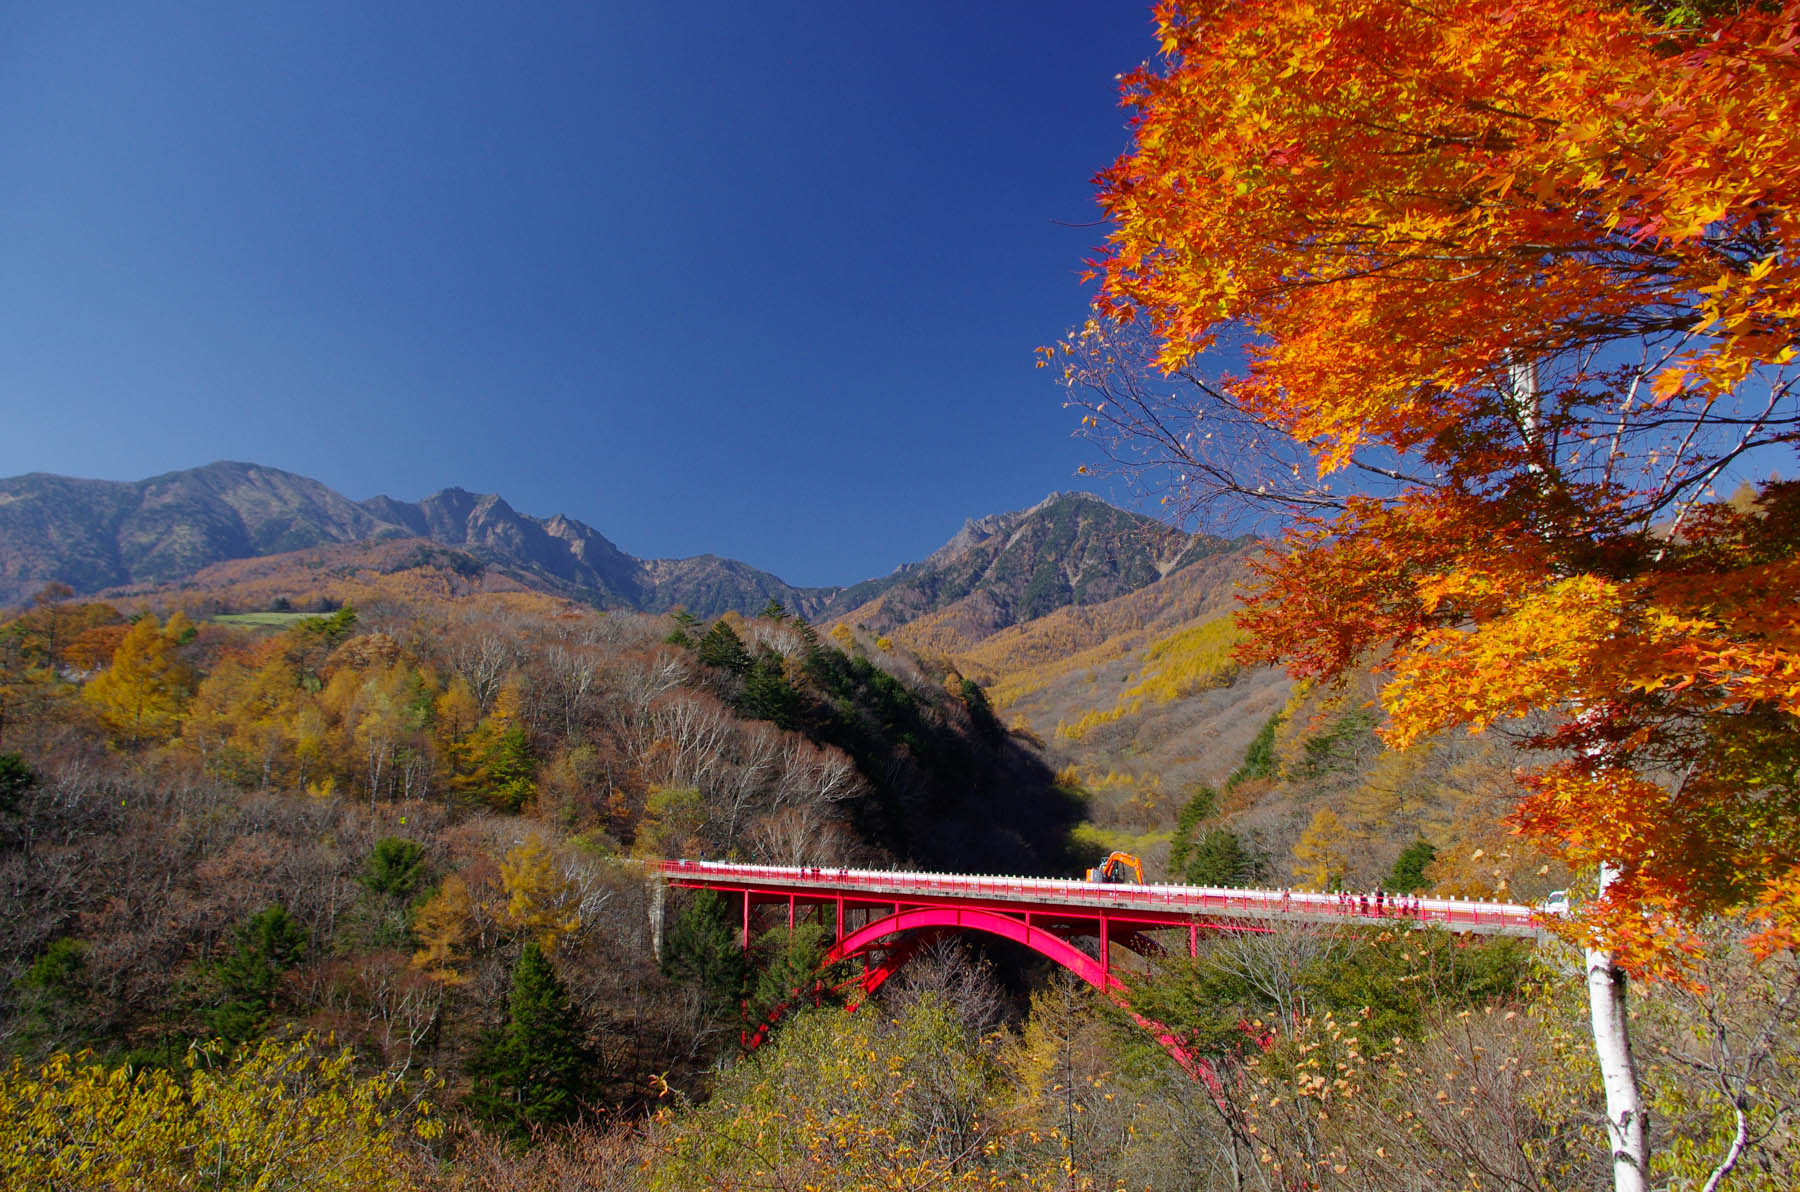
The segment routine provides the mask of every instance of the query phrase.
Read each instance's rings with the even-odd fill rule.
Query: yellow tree
[[[1304,886],[1316,890],[1325,890],[1340,887],[1349,874],[1349,833],[1339,816],[1327,806],[1316,811],[1293,850],[1296,863],[1293,870],[1295,878]]]
[[[404,662],[376,660],[366,669],[346,664],[334,672],[320,696],[319,705],[332,722],[330,739],[345,775],[364,787],[371,801],[384,796],[409,797],[411,789],[424,775],[425,742],[421,722],[430,709],[417,672]]]
[[[135,623],[114,652],[111,664],[84,687],[82,695],[116,739],[133,747],[143,742],[166,740],[177,732],[193,687],[193,673],[177,656],[178,641],[189,626],[183,614],[175,613],[165,628],[153,615],[145,615]]]
[[[39,717],[66,698],[73,697],[76,689],[64,681],[69,673],[93,672],[106,665],[126,630],[117,611],[105,604],[76,604],[65,601],[71,592],[67,585],[53,582],[35,595],[29,609],[0,628],[0,744],[4,743],[8,726]]]
[[[581,891],[578,883],[562,870],[556,857],[542,838],[535,835],[508,851],[500,866],[502,884],[507,896],[506,919],[534,939],[546,955],[553,956],[563,938],[581,927]]]
[[[466,882],[459,874],[453,873],[445,877],[436,892],[420,906],[414,918],[413,931],[422,945],[413,958],[413,964],[427,975],[446,984],[462,984],[469,978],[457,968],[462,963],[470,931],[471,895]]]
[[[301,693],[296,676],[279,653],[271,651],[259,666],[228,656],[217,663],[199,685],[182,727],[181,740],[199,754],[204,768],[239,783],[260,783],[264,788],[293,777],[292,753]]]

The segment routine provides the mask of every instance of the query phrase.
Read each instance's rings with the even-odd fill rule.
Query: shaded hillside
[[[381,600],[466,598],[480,594],[528,594],[547,603],[562,603],[515,570],[485,561],[472,553],[420,538],[397,538],[368,543],[333,544],[281,554],[229,560],[208,566],[188,577],[161,585],[125,586],[103,590],[98,597],[137,604],[151,603],[184,607],[196,616],[269,610],[318,612]]]
[[[838,619],[881,633],[937,613],[955,624],[957,637],[968,641],[1068,606],[1094,606],[1143,588],[1191,562],[1228,547],[1224,540],[1184,534],[1142,515],[1121,510],[1087,494],[1055,494],[1031,509],[972,520],[949,542],[924,561],[901,568],[889,577],[851,587],[834,598],[828,611]]]

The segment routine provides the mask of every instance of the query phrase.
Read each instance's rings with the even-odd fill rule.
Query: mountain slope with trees
[[[45,602],[0,625],[0,919],[0,1045],[25,1058],[82,1046],[141,1067],[177,1067],[194,1041],[253,1044],[287,1024],[334,1032],[371,1061],[403,1073],[430,1065],[450,1078],[449,1098],[497,1129],[524,1134],[598,1108],[640,1106],[651,1074],[694,1074],[737,1038],[737,992],[700,1001],[659,971],[652,950],[649,893],[634,859],[701,855],[788,864],[867,864],[1041,874],[1070,873],[1069,835],[1079,810],[1029,748],[998,729],[981,702],[908,661],[819,633],[787,612],[712,620],[593,611],[529,592],[379,597],[363,606],[258,625],[141,611],[134,621],[104,602]]]

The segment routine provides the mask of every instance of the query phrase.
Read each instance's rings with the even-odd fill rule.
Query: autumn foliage
[[[414,1186],[401,1169],[406,1134],[435,1137],[443,1131],[429,1104],[392,1075],[359,1077],[349,1049],[332,1054],[324,1041],[308,1036],[288,1042],[267,1040],[232,1057],[200,1048],[186,1056],[186,1080],[158,1068],[134,1074],[98,1063],[93,1056],[57,1054],[38,1067],[16,1061],[0,1073],[0,1174],[12,1188],[215,1188],[400,1190]]]
[[[1321,6],[1281,0],[1227,6],[1168,0],[1158,6],[1162,59],[1127,80],[1135,144],[1099,181],[1115,230],[1095,267],[1103,282],[1097,322],[1062,348],[1072,382],[1117,342],[1145,334],[1163,371],[1196,382],[1190,399],[1161,398],[1139,386],[1089,404],[1092,430],[1149,442],[1183,500],[1202,489],[1279,502],[1296,518],[1242,620],[1259,643],[1248,654],[1321,679],[1380,664],[1387,738],[1401,746],[1450,728],[1517,727],[1548,759],[1527,774],[1515,824],[1574,864],[1618,864],[1620,877],[1590,914],[1628,963],[1652,967],[1666,960],[1667,923],[1723,906],[1756,908],[1767,948],[1792,942],[1800,917],[1800,635],[1795,485],[1763,482],[1731,506],[1717,486],[1791,464],[1800,410],[1792,382],[1800,308],[1800,4],[1652,6],[1366,1]],[[1224,454],[1235,448],[1283,458],[1283,478],[1244,484]]]

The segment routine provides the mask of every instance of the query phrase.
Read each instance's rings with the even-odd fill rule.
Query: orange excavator
[[[1143,866],[1136,856],[1120,851],[1114,851],[1100,865],[1087,870],[1086,880],[1091,883],[1121,883],[1144,884]]]

